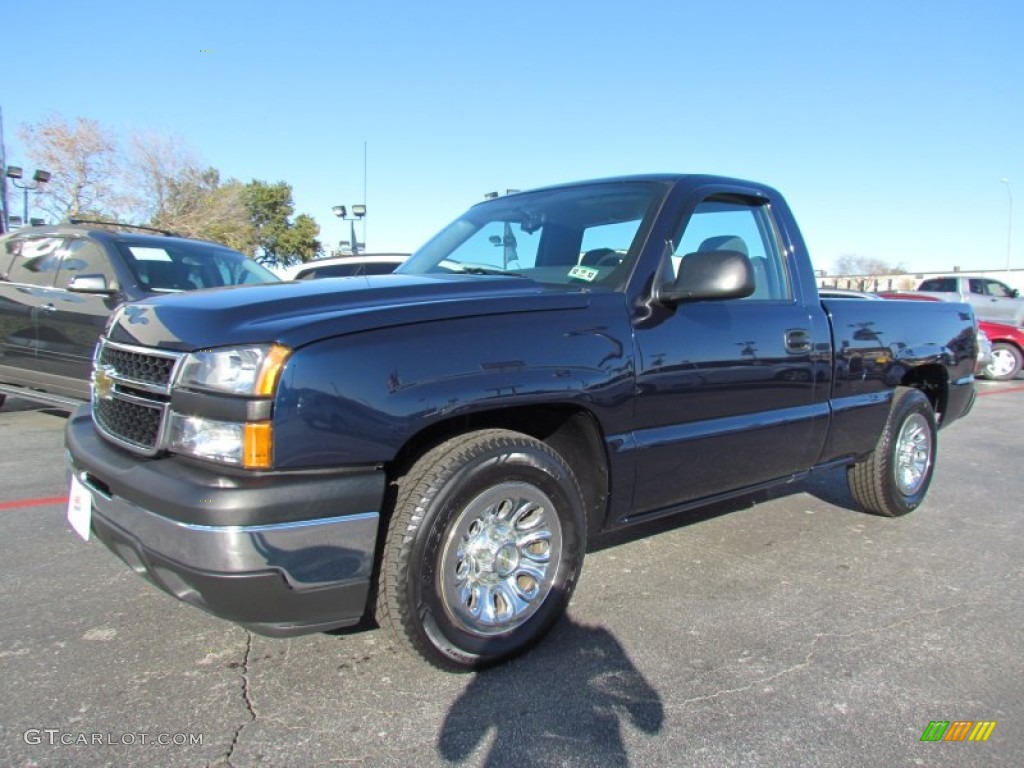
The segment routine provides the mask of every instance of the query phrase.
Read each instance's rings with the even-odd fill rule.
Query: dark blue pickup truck
[[[392,275],[199,291],[129,303],[111,319],[96,350],[91,403],[73,414],[66,435],[73,477],[69,519],[82,536],[95,535],[135,570],[180,599],[266,634],[283,636],[355,624],[368,614],[433,664],[450,669],[480,668],[521,652],[539,640],[565,611],[590,541],[601,533],[799,478],[816,469],[846,466],[853,495],[866,510],[888,516],[908,513],[923,501],[935,467],[937,430],[966,414],[974,402],[975,320],[967,304],[820,300],[808,254],[790,210],[777,191],[757,183],[711,176],[650,175],[568,184],[481,202],[438,234]]]

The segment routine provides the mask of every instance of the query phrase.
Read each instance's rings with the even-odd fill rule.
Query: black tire
[[[993,360],[983,369],[983,374],[986,379],[1002,381],[1014,379],[1020,371],[1024,362],[1024,357],[1021,352],[1015,345],[1003,342],[997,342],[992,345]]]
[[[376,620],[410,650],[442,669],[460,671],[484,668],[524,652],[538,642],[562,616],[572,594],[584,558],[586,530],[582,493],[570,466],[546,444],[523,434],[504,430],[484,430],[454,438],[425,453],[397,483],[394,510],[389,523],[378,581]]]
[[[907,514],[919,506],[926,496],[933,474],[937,448],[935,415],[929,400],[921,391],[910,388],[898,388],[895,393],[886,424],[873,452],[848,469],[848,484],[855,499],[867,511],[889,517]]]

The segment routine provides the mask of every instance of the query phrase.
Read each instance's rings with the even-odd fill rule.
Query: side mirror
[[[72,292],[92,294],[110,294],[115,291],[108,286],[106,276],[95,274],[84,274],[72,277],[67,286],[67,289]]]
[[[673,305],[687,301],[732,299],[750,296],[755,292],[755,278],[750,259],[742,252],[727,250],[701,251],[685,255],[680,262],[678,273],[674,281],[658,290],[655,298],[662,303]]]

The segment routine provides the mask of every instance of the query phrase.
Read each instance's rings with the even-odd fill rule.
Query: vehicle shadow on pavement
[[[54,406],[46,405],[12,395],[6,396],[0,393],[0,407],[5,413],[22,412],[28,412],[33,411],[66,419],[70,416],[71,411],[67,409]]]
[[[438,737],[437,751],[446,761],[459,762],[468,758],[493,734],[493,742],[480,766],[573,765],[629,766],[629,762],[622,734],[624,718],[633,727],[651,735],[662,729],[664,714],[661,697],[631,661],[619,642],[605,628],[580,624],[565,617],[542,645],[520,658],[477,675],[448,711]]]
[[[854,499],[847,484],[845,467],[814,472],[805,478],[791,483],[778,485],[767,490],[756,491],[712,504],[639,523],[623,529],[597,535],[588,544],[588,552],[595,552],[640,539],[714,519],[721,516],[748,509],[771,500],[802,494],[809,494],[826,504],[860,514],[864,513]]]

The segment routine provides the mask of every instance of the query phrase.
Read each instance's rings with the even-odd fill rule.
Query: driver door
[[[747,298],[681,303],[656,322],[637,328],[638,370],[635,438],[639,449],[633,511],[642,515],[773,480],[810,467],[819,455],[826,431],[828,383],[817,364],[816,352],[830,341],[823,313],[812,314],[795,298],[794,277],[770,208],[763,200],[728,196],[711,196],[701,201],[676,238],[672,260],[675,267],[691,252],[713,250],[739,251],[751,259],[756,285],[755,293]]]

